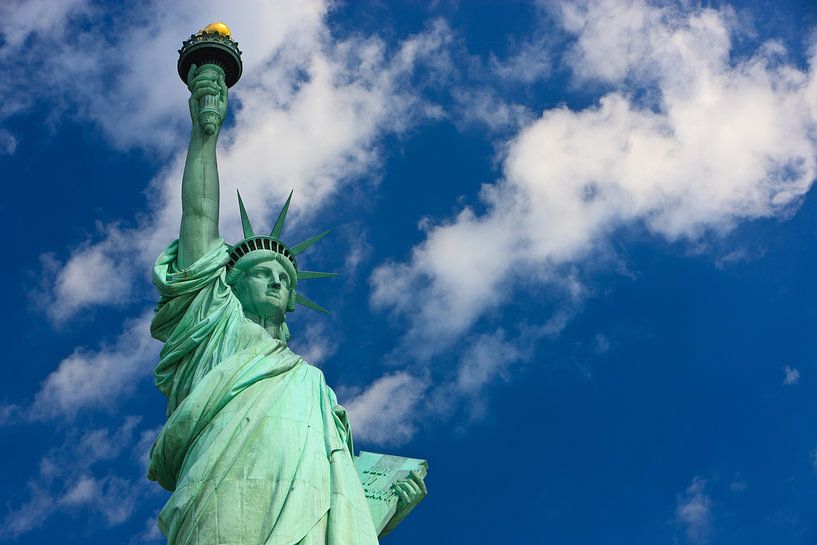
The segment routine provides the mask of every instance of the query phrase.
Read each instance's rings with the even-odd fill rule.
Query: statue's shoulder
[[[304,372],[309,375],[321,380],[325,383],[325,378],[322,370],[318,367],[307,360],[302,356],[292,351],[289,351],[292,355],[300,359],[301,366],[304,368]]]
[[[309,361],[299,354],[292,352],[292,354],[299,358],[304,366],[308,368],[309,372],[317,374],[323,376],[323,373],[321,369]]]

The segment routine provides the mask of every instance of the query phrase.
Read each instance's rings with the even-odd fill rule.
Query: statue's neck
[[[281,322],[268,317],[264,317],[247,313],[245,312],[245,316],[249,319],[263,328],[274,339],[280,339],[279,335],[281,330]]]

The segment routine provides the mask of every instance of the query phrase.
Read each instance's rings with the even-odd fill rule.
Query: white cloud
[[[9,510],[0,528],[0,539],[13,539],[41,525],[46,517],[52,513],[55,507],[55,501],[47,492],[35,485],[29,483],[29,500],[17,508]]]
[[[356,223],[352,228],[340,233],[341,239],[340,245],[344,248],[345,256],[343,268],[343,275],[345,279],[354,279],[362,266],[370,259],[373,249],[371,245],[367,240],[365,227]]]
[[[74,249],[69,258],[64,264],[58,262],[51,253],[42,256],[44,290],[35,295],[35,300],[54,323],[60,324],[91,306],[103,304],[112,305],[122,305],[131,301],[133,278],[132,264],[128,262],[128,258],[134,247],[133,239],[116,225],[105,228],[98,226],[103,233],[104,238],[100,243],[93,245],[85,243]]]
[[[454,386],[462,394],[473,397],[480,393],[485,386],[498,378],[508,380],[508,369],[509,365],[523,358],[517,342],[508,342],[505,337],[505,332],[500,330],[490,334],[479,335],[471,341],[461,358]]]
[[[794,385],[798,383],[800,378],[800,373],[798,369],[792,367],[788,365],[784,367],[784,375],[783,385]]]
[[[603,354],[609,351],[611,347],[611,343],[609,339],[603,334],[599,333],[595,335],[594,344],[594,348],[597,353]]]
[[[422,358],[447,348],[489,310],[502,306],[519,280],[580,294],[583,288],[566,281],[566,272],[576,265],[588,270],[610,253],[606,238],[617,229],[634,226],[670,241],[699,242],[708,236],[727,233],[739,222],[761,218],[786,217],[794,212],[817,173],[817,81],[813,65],[805,71],[783,61],[779,44],[766,44],[748,56],[731,58],[731,13],[681,6],[659,8],[638,0],[618,1],[559,3],[562,26],[576,38],[568,60],[577,84],[593,82],[608,89],[595,105],[577,111],[561,106],[546,111],[507,144],[501,181],[482,187],[481,198],[488,211],[480,214],[468,207],[453,218],[425,228],[425,240],[414,248],[407,261],[383,263],[372,275],[372,305],[404,316],[410,323],[406,345],[420,346]]]
[[[488,87],[478,88],[458,87],[451,90],[453,98],[459,105],[458,119],[463,122],[473,124],[483,124],[493,131],[512,131],[529,123],[534,117],[528,108],[522,105],[504,100],[499,92]]]
[[[54,60],[63,49],[62,44],[72,41],[72,37],[79,32],[80,25],[74,24],[78,19],[90,12],[89,2],[85,0],[68,0],[57,2],[46,0],[10,0],[0,3],[0,17],[5,22],[0,30],[0,61],[3,65],[5,76],[0,83],[0,92],[5,97],[0,107],[0,145],[5,153],[13,153],[17,143],[16,135],[3,126],[8,118],[26,109],[43,96],[55,93],[52,106],[58,111],[62,111],[64,105],[59,94],[66,89],[58,89],[61,77],[80,69],[82,62],[60,67]]]
[[[488,66],[492,74],[504,81],[529,85],[547,78],[551,72],[552,47],[547,38],[542,37],[545,33],[546,29],[541,29],[536,33],[540,36],[532,41],[525,41],[519,44],[507,58],[500,58],[495,53],[490,53]]]
[[[326,328],[323,322],[312,322],[291,341],[292,349],[300,355],[306,360],[314,365],[320,366],[337,351],[339,344],[338,339],[330,332]]]
[[[62,35],[67,29],[63,27],[66,20],[72,15],[85,8],[87,0],[63,0],[59,2],[55,2],[48,0],[6,0],[0,7],[0,18],[4,23],[0,31],[0,35],[5,43],[0,48],[0,55],[3,55],[23,45],[26,38],[37,33],[54,32],[58,35]]]
[[[745,262],[756,260],[762,258],[766,252],[765,248],[760,247],[752,249],[742,248],[733,250],[715,259],[715,265],[720,269],[725,269],[734,265]]]
[[[427,386],[425,381],[406,372],[398,372],[381,377],[368,386],[366,390],[356,396],[350,401],[344,404],[348,411],[354,437],[363,442],[379,444],[398,444],[406,441],[414,434],[418,416],[419,404],[422,399]]]
[[[136,478],[126,477],[97,469],[100,462],[114,460],[131,449],[135,432],[140,421],[140,417],[125,417],[119,428],[101,428],[83,431],[79,429],[69,430],[62,445],[53,449],[41,459],[39,473],[28,481],[29,498],[18,507],[8,508],[0,526],[0,539],[14,539],[43,525],[54,513],[87,510],[102,516],[108,525],[120,524],[129,518],[135,509],[136,502],[152,489],[152,485],[140,474]]]
[[[63,495],[58,502],[62,505],[69,506],[77,506],[89,503],[94,500],[99,496],[99,483],[93,477],[87,476],[82,476],[74,483],[70,487]]]
[[[362,390],[342,387],[338,390],[342,398],[352,398],[346,405],[355,437],[369,444],[399,445],[410,441],[418,430],[417,423],[431,419],[446,420],[458,415],[463,407],[469,421],[480,420],[487,412],[490,400],[489,389],[496,381],[509,381],[514,373],[523,371],[512,367],[527,359],[536,339],[551,334],[551,326],[521,327],[521,332],[516,338],[510,338],[502,328],[487,334],[472,335],[467,340],[454,369],[445,368],[433,383],[429,378],[432,372],[421,365],[412,373],[401,371],[387,374],[375,380]]]
[[[150,336],[149,327],[153,312],[149,310],[137,318],[126,320],[121,332],[111,344],[103,344],[95,349],[76,348],[72,354],[62,360],[55,369],[42,382],[30,405],[0,405],[0,426],[24,422],[38,421],[58,418],[73,419],[79,411],[93,409],[114,409],[136,389],[141,381],[151,375],[159,354],[160,344]],[[102,452],[101,446],[93,451]]]
[[[490,403],[490,395],[486,390],[493,384],[499,381],[507,382],[511,379],[514,372],[523,372],[519,370],[512,370],[512,366],[519,363],[530,356],[527,352],[535,339],[544,333],[530,331],[513,339],[508,339],[505,331],[500,329],[487,334],[474,335],[468,338],[465,343],[466,348],[462,351],[454,376],[447,380],[438,380],[427,395],[431,399],[425,408],[424,416],[433,416],[437,418],[447,419],[456,414],[461,404],[465,406],[469,421],[479,420],[487,414]]]
[[[72,417],[80,410],[90,408],[111,407],[120,402],[124,395],[133,391],[141,379],[149,376],[158,357],[159,343],[150,337],[149,326],[152,313],[146,313],[139,318],[128,321],[123,330],[111,346],[103,346],[96,350],[77,349],[60,363],[56,370],[47,376],[42,383],[31,406],[26,412],[28,418],[39,419],[58,417]]]
[[[130,545],[142,545],[160,543],[165,543],[165,540],[158,527],[157,523],[159,512],[156,512],[155,514],[147,519],[145,523],[144,529],[130,540]]]
[[[18,143],[16,138],[13,134],[8,131],[4,129],[0,129],[0,152],[2,152],[9,155],[14,153],[16,149]]]
[[[706,481],[699,477],[695,477],[682,496],[679,496],[675,513],[676,522],[683,528],[688,541],[697,545],[702,545],[708,542],[712,531],[712,501],[705,491]]]
[[[743,479],[742,479],[740,475],[736,475],[734,480],[730,483],[729,488],[734,493],[738,493],[742,492],[746,490],[748,486],[747,482]]]

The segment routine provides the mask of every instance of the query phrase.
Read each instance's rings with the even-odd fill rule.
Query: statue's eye
[[[288,282],[288,276],[286,275],[281,275],[279,278],[280,282],[283,283],[284,283]]]

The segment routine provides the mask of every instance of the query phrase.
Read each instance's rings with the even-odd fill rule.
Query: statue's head
[[[244,234],[244,239],[230,248],[226,279],[241,304],[248,318],[264,323],[281,324],[281,340],[288,341],[289,335],[285,322],[285,314],[295,310],[295,305],[300,304],[324,312],[328,311],[295,291],[299,280],[337,276],[333,273],[299,271],[295,257],[329,232],[322,233],[290,248],[280,240],[292,193],[290,193],[270,235],[254,235],[244,205],[239,194],[239,204]]]
[[[246,314],[251,317],[260,319],[265,323],[269,322],[278,325],[284,323],[286,313],[294,310],[295,296],[295,282],[290,273],[276,260],[269,260],[260,262],[242,270],[232,287]]]

